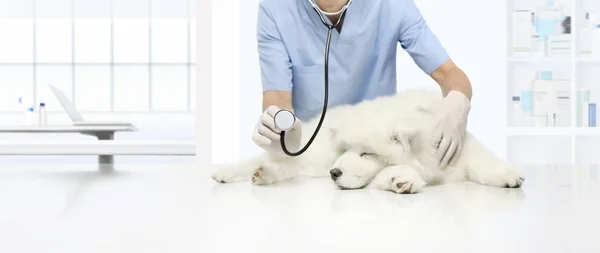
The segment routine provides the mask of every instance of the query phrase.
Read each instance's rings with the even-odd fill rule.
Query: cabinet
[[[600,123],[598,119],[600,115],[600,0],[557,0],[551,1],[529,0],[512,0],[508,2],[507,24],[507,95],[505,99],[507,112],[507,157],[509,161],[524,164],[587,164],[600,162]]]

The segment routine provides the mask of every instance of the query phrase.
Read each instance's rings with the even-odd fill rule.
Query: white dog
[[[439,92],[414,90],[362,102],[358,104],[340,106],[329,109],[319,133],[307,151],[296,157],[282,157],[265,153],[257,157],[235,164],[219,167],[212,173],[212,178],[218,182],[223,183],[251,180],[253,184],[270,184],[282,181],[298,175],[314,177],[331,177],[334,183],[342,189],[376,188],[400,193],[416,193],[429,184],[469,180],[483,185],[516,188],[522,185],[524,177],[521,173],[486,149],[476,138],[467,133],[462,149],[452,163],[442,169],[438,165],[439,158],[435,156],[436,141],[431,138],[436,114],[432,107],[442,99]],[[317,125],[320,115],[302,125],[303,144],[307,142]]]

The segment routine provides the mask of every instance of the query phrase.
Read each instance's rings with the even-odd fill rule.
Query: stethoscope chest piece
[[[274,119],[275,126],[279,129],[283,131],[286,131],[291,130],[295,123],[295,116],[291,111],[287,110],[280,110],[275,114]]]

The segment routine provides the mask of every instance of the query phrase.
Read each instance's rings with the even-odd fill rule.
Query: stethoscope
[[[285,132],[289,130],[294,126],[296,117],[291,111],[283,109],[277,112],[274,117],[274,123],[277,128],[281,130],[280,137],[280,143],[284,153],[290,156],[297,156],[305,152],[312,143],[321,127],[326,113],[328,101],[328,89],[329,85],[328,70],[329,50],[330,46],[332,31],[340,22],[344,15],[347,8],[351,4],[352,0],[349,0],[347,4],[340,10],[332,13],[321,10],[312,0],[308,0],[324,25],[328,28],[328,33],[325,52],[324,68],[325,66],[324,75],[325,80],[324,83],[325,87],[324,98],[324,104],[322,113],[318,124],[313,134],[304,148],[295,153],[289,152],[285,146],[284,137],[285,139]],[[327,16],[340,15],[337,21],[334,25],[330,25],[324,20],[323,14]]]

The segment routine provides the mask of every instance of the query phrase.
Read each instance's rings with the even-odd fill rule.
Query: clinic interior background
[[[196,0],[0,0],[0,106],[0,124],[9,125],[19,124],[25,111],[18,103],[18,97],[22,97],[25,105],[46,103],[48,114],[48,124],[70,124],[70,119],[49,90],[47,84],[52,84],[62,89],[86,119],[128,121],[136,125],[141,131],[132,133],[117,133],[117,140],[195,140],[195,94],[196,58],[195,54],[196,34]],[[96,157],[35,157],[3,157],[1,162],[53,163],[97,163]],[[73,134],[55,135],[0,134],[2,140],[19,139],[44,139],[60,141],[66,139],[88,139],[92,137]],[[161,157],[116,157],[115,162],[158,162]],[[180,158],[166,157],[168,161],[194,161],[194,158]]]
[[[494,0],[488,1],[466,0],[414,0],[430,27],[442,42],[457,65],[465,71],[473,86],[473,100],[467,129],[494,153],[512,162],[529,165],[556,166],[568,164],[599,164],[600,158],[593,151],[599,149],[600,133],[596,119],[598,115],[596,108],[600,75],[600,0]],[[256,17],[259,0],[240,0],[236,1],[212,1],[212,52],[212,153],[213,163],[220,164],[250,157],[262,152],[250,139],[261,109],[261,83],[256,44]],[[398,44],[397,75],[398,91],[415,88],[439,90],[438,85],[419,69]]]
[[[490,149],[502,156],[506,155],[505,144],[505,86],[506,10],[507,6],[504,0],[483,1],[471,0],[414,0],[431,28],[443,43],[453,59],[468,75],[473,85],[474,96],[468,129],[487,144]],[[259,0],[241,0],[237,1],[213,1],[212,11],[213,19],[212,98],[213,121],[212,126],[213,137],[212,141],[213,163],[221,164],[252,156],[262,151],[251,141],[251,135],[261,110],[261,84],[256,45],[256,17]],[[419,87],[429,89],[439,89],[437,85],[415,65],[405,52],[399,46],[397,63],[398,77],[398,91]],[[233,117],[218,116],[227,113]]]

